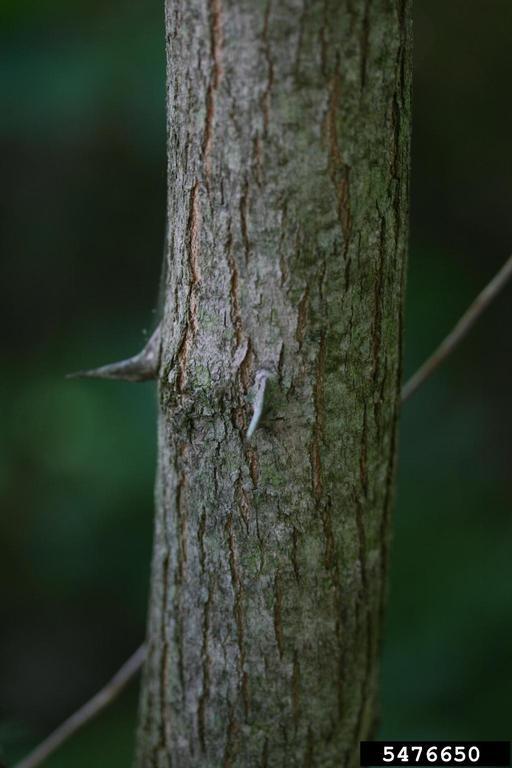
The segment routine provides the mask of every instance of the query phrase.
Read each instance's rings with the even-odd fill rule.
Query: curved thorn
[[[161,328],[160,323],[141,352],[132,357],[93,369],[75,372],[67,375],[67,379],[83,378],[117,380],[122,380],[132,382],[138,382],[156,379],[160,360],[161,338]]]
[[[268,369],[261,369],[257,371],[255,378],[255,385],[256,391],[253,404],[253,413],[246,435],[247,439],[251,438],[258,426],[263,412],[265,393],[266,385],[271,373]]]

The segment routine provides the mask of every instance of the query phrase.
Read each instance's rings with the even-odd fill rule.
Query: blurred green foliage
[[[126,356],[139,348],[153,325],[164,228],[165,194],[165,118],[163,9],[161,3],[6,0],[0,4],[2,115],[0,133],[3,170],[1,267],[5,336],[3,354],[0,461],[1,517],[0,760],[12,762],[102,685],[143,638],[151,547],[155,450],[154,392],[151,385],[65,382],[64,372]],[[404,409],[389,608],[383,658],[382,737],[510,738],[512,615],[510,435],[510,290],[492,309],[450,362]],[[509,0],[475,3],[416,0],[415,100],[411,257],[406,319],[406,373],[412,372],[442,337],[508,253],[512,239],[512,220],[508,211],[512,173],[510,100],[512,7]],[[135,687],[49,762],[47,766],[129,765],[133,748],[137,694]]]

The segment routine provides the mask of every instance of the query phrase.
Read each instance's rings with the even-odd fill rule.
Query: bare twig
[[[146,381],[157,377],[161,346],[161,329],[159,324],[143,349],[133,357],[120,361],[105,365],[95,369],[79,371],[68,375],[67,378],[89,378],[119,380],[134,382]]]
[[[431,376],[453,351],[466,335],[485,310],[493,301],[512,275],[512,256],[510,256],[498,272],[477,297],[444,340],[436,350],[406,383],[403,388],[401,397],[402,403],[408,400],[427,379]]]
[[[109,682],[78,710],[67,719],[28,755],[13,768],[35,768],[42,763],[73,735],[106,708],[111,702],[115,700],[131,681],[142,667],[146,654],[146,646],[142,644],[114,675]]]

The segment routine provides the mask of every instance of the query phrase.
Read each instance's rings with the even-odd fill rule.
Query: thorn
[[[253,403],[253,415],[246,434],[247,439],[251,438],[258,426],[263,412],[265,393],[267,382],[272,375],[271,371],[264,368],[257,371],[255,378],[255,388],[256,390]]]
[[[143,349],[136,355],[127,359],[102,366],[96,369],[84,370],[69,374],[65,377],[68,379],[85,378],[98,379],[121,380],[132,382],[138,382],[156,379],[160,362],[161,340],[161,325],[159,324]]]

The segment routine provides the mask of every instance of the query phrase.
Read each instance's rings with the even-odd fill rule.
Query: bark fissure
[[[360,55],[361,63],[361,89],[364,90],[366,86],[369,50],[369,41],[370,21],[369,16],[370,0],[365,0],[364,6],[363,17],[361,27],[361,42],[360,47],[361,51]]]
[[[222,49],[222,7],[221,0],[210,0],[210,29],[211,49],[212,67],[210,81],[208,86],[207,95],[206,113],[203,144],[204,162],[206,182],[208,185],[211,173],[211,155],[214,133],[216,98],[222,74],[222,65],[221,61]]]
[[[229,549],[229,563],[231,576],[233,595],[233,614],[236,622],[239,656],[239,675],[241,682],[241,691],[246,718],[248,716],[249,710],[249,690],[248,692],[249,681],[247,673],[244,667],[245,663],[245,658],[244,635],[245,630],[244,615],[244,605],[243,607],[244,593],[243,587],[237,564],[237,557],[235,549],[235,541],[233,531],[233,524],[232,515],[229,513],[226,523],[226,531],[228,539]]]
[[[236,262],[232,250],[233,246],[231,228],[229,228],[226,243],[226,254],[230,275],[230,286],[229,290],[230,302],[230,313],[234,331],[236,347],[240,348],[243,340],[242,323],[239,298],[239,274]]]
[[[239,207],[240,215],[240,224],[242,235],[246,264],[248,262],[250,254],[250,243],[248,231],[248,206],[249,186],[246,178],[243,184]]]
[[[336,191],[338,205],[337,210],[345,246],[345,256],[348,250],[351,232],[352,219],[350,203],[350,167],[343,161],[338,134],[338,125],[337,114],[339,110],[341,97],[341,78],[339,70],[339,60],[337,59],[334,73],[329,84],[329,94],[328,107],[325,120],[329,151],[329,164],[331,180]]]
[[[169,656],[169,648],[165,628],[168,612],[168,586],[169,564],[169,555],[166,555],[163,563],[162,580],[163,586],[162,599],[162,607],[161,645],[161,660],[159,686],[160,686],[160,709],[161,713],[160,734],[160,740],[158,745],[158,749],[165,752],[168,746],[168,732],[171,720],[165,693],[169,677],[169,668],[168,664]]]
[[[306,286],[298,306],[296,331],[295,332],[295,337],[300,347],[304,339],[307,323],[309,296],[309,291],[308,286]]]
[[[277,647],[278,647],[279,655],[282,658],[284,650],[282,616],[282,599],[283,601],[282,588],[279,570],[277,570],[275,578],[274,587],[274,628]]]
[[[264,21],[262,35],[265,59],[267,70],[267,78],[261,101],[262,101],[263,123],[264,134],[266,135],[268,129],[270,117],[270,100],[274,77],[274,67],[270,52],[269,31],[269,22],[271,10],[272,0],[268,0],[264,16]]]
[[[187,313],[185,329],[178,353],[178,360],[179,370],[177,380],[177,386],[178,392],[183,393],[187,380],[187,365],[193,340],[197,332],[198,322],[197,318],[198,306],[198,290],[200,279],[199,258],[200,214],[198,197],[199,183],[195,181],[190,194],[189,213],[187,228],[187,257],[189,273],[189,283],[187,301]]]
[[[208,596],[204,608],[202,631],[202,647],[203,667],[202,671],[203,681],[203,687],[198,704],[198,731],[201,749],[204,753],[206,750],[206,742],[205,737],[206,727],[205,723],[209,692],[210,676],[210,660],[208,648],[209,626],[209,613],[212,596],[210,587],[208,591]]]
[[[324,385],[325,365],[326,345],[325,334],[322,332],[320,339],[313,387],[314,407],[314,416],[313,435],[311,445],[311,459],[312,483],[314,496],[317,501],[322,498],[323,485],[322,476],[321,453],[321,442],[323,433],[324,421]]]

